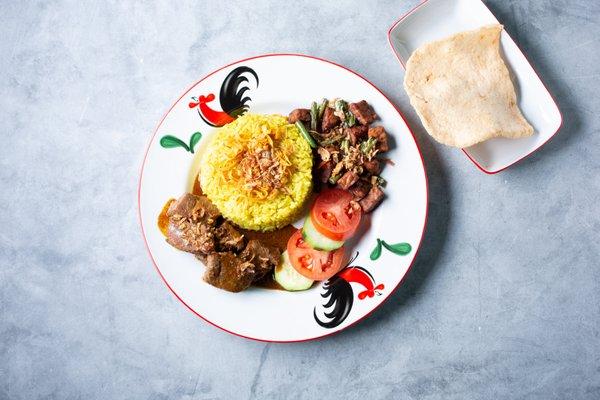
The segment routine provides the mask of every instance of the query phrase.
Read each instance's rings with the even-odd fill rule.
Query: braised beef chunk
[[[326,132],[333,128],[341,123],[341,121],[339,117],[334,114],[335,110],[334,109],[329,107],[325,107],[325,110],[322,117],[322,123],[321,128],[322,132]]]
[[[377,186],[373,186],[370,190],[366,197],[363,198],[359,203],[363,210],[363,212],[367,213],[373,210],[384,198],[384,194],[382,190]]]
[[[362,125],[367,125],[373,122],[377,117],[377,115],[369,104],[364,100],[356,103],[350,103],[349,108],[350,111]]]
[[[378,127],[369,128],[368,132],[368,136],[377,139],[377,147],[380,152],[385,152],[389,151],[389,147],[387,134],[384,128],[380,126],[376,126]]]
[[[167,212],[169,219],[169,223],[167,231],[167,242],[178,249],[189,252],[209,253],[215,251],[215,240],[213,231],[213,227],[220,215],[218,209],[205,197],[186,193],[176,201],[172,203]]]
[[[178,199],[170,204],[167,212],[167,216],[170,217],[176,214],[183,216],[190,216],[196,205],[199,196],[194,195],[190,193],[186,193]]]
[[[348,138],[349,138],[350,144],[354,146],[366,138],[368,131],[368,127],[364,125],[356,125],[352,127],[345,128],[345,132]]]
[[[219,288],[233,292],[238,292],[243,290],[272,271],[277,264],[281,253],[277,248],[267,246],[257,240],[252,240],[247,243],[243,234],[230,223],[222,219],[219,210],[204,196],[198,196],[187,193],[171,204],[167,212],[169,223],[167,230],[167,242],[178,249],[192,253],[207,266],[203,279],[208,283]]]
[[[228,252],[212,253],[206,257],[206,269],[203,278],[206,282],[216,287],[232,292],[239,292],[249,287],[254,279],[256,273],[254,265],[250,262],[244,261],[239,257],[232,253]]]
[[[255,275],[253,281],[259,280],[272,271],[278,263],[281,253],[278,248],[268,246],[257,240],[250,240],[244,250],[240,255],[241,259],[254,265]]]
[[[215,244],[214,235],[211,228],[207,225],[195,223],[182,218],[183,219],[172,219],[168,226],[167,235],[167,242],[174,247],[183,251],[195,253],[202,253],[206,254],[215,251]]]
[[[329,160],[321,165],[317,170],[319,181],[323,183],[327,183],[330,177],[334,167],[334,165],[333,161]]]
[[[244,247],[245,243],[244,236],[237,229],[232,226],[229,222],[225,221],[215,230],[215,235],[218,242],[218,246],[220,251],[232,251],[237,252],[241,251]]]
[[[168,217],[180,216],[185,218],[189,218],[195,221],[202,221],[213,225],[221,215],[216,206],[214,206],[206,196],[199,196],[189,193],[183,195],[176,201],[172,203],[167,212]]]
[[[299,120],[303,122],[308,123],[311,121],[310,111],[307,109],[300,108],[294,110],[289,114],[288,119],[288,123],[292,124]]]
[[[380,160],[376,159],[378,158],[372,158],[374,159],[364,161],[363,166],[368,172],[369,174],[374,175],[378,175],[381,171],[381,165]]]
[[[347,190],[354,184],[358,181],[359,177],[360,176],[353,171],[347,171],[338,179],[337,184],[341,189]]]
[[[364,179],[360,179],[353,185],[349,188],[350,193],[354,196],[354,201],[358,201],[365,197],[369,192],[371,187],[371,183]]]
[[[205,265],[207,264],[207,256],[206,254],[198,253],[194,253],[195,257],[199,260]]]

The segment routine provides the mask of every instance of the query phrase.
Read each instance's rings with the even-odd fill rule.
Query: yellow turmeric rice
[[[288,123],[286,118],[280,115],[269,115],[247,114],[219,129],[210,142],[202,158],[199,177],[202,190],[218,208],[226,219],[245,229],[267,231],[280,228],[294,221],[309,197],[312,189],[312,153],[308,144],[295,126]]]

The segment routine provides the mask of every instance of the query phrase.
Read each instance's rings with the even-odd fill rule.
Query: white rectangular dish
[[[549,140],[559,129],[562,123],[562,116],[553,98],[525,56],[507,32],[503,31],[501,37],[501,51],[510,71],[516,89],[518,104],[524,116],[534,128],[534,136],[518,139],[495,138],[463,149],[468,158],[483,172],[493,174],[501,171],[528,156]],[[389,29],[388,36],[390,45],[403,67],[413,51],[424,44],[459,32],[478,28],[485,25],[500,23],[481,0],[425,0],[403,16]]]

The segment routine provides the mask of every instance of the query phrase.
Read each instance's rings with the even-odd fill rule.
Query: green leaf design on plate
[[[170,135],[164,135],[160,140],[160,145],[165,148],[170,148],[181,147],[185,149],[186,151],[190,151],[190,149],[187,144],[178,138],[174,136]]]
[[[388,250],[397,255],[399,255],[403,256],[409,254],[412,250],[412,246],[408,243],[404,242],[395,244],[389,244],[384,241],[382,241],[382,245]]]
[[[382,250],[382,241],[379,239],[377,239],[377,243],[375,248],[374,248],[370,254],[370,259],[374,261],[378,259],[380,257]]]
[[[200,140],[202,137],[202,136],[201,132],[196,132],[192,134],[190,138],[189,148],[191,153],[194,153],[194,149],[196,145]]]

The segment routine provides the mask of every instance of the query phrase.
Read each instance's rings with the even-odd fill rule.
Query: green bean
[[[311,106],[310,115],[311,113],[311,130],[315,131],[317,130],[318,114],[318,106],[316,102],[313,102]]]
[[[295,123],[301,134],[306,140],[311,148],[316,148],[317,146],[314,140],[309,133],[303,123],[299,120]]]
[[[334,136],[328,139],[326,139],[320,142],[320,145],[324,146],[336,143],[338,142],[346,136],[344,135],[337,135],[339,136]]]
[[[321,103],[318,108],[318,117],[321,118],[322,118],[323,115],[328,102],[329,101],[325,98],[324,97]]]

